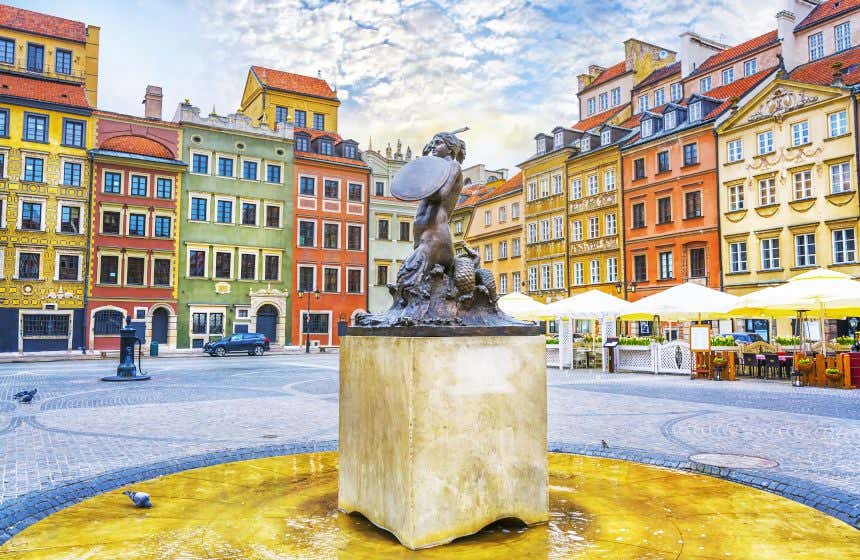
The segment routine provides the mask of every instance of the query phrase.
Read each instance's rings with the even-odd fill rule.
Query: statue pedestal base
[[[548,520],[546,367],[544,336],[473,336],[458,337],[344,336],[340,352],[339,507],[344,512],[359,512],[376,525],[393,533],[406,548],[415,549],[439,545],[474,533],[496,520],[514,517],[529,525]]]

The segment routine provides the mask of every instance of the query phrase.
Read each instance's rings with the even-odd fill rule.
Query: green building
[[[284,344],[288,337],[291,313],[289,295],[292,287],[293,205],[293,126],[281,122],[276,130],[254,124],[250,118],[240,114],[202,116],[198,108],[185,103],[179,105],[174,121],[181,124],[183,131],[182,159],[190,163],[183,182],[180,206],[178,257],[179,303],[177,314],[177,348],[200,348],[206,342],[237,332],[258,332],[267,335],[273,344]]]

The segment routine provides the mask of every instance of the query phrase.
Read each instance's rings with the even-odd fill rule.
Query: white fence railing
[[[662,344],[654,343],[648,346],[616,346],[616,369],[620,371],[628,371],[654,373],[689,374],[691,370],[692,354],[688,343],[680,341],[674,341]]]

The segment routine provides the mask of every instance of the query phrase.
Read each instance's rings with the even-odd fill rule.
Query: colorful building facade
[[[182,160],[188,163],[180,201],[178,273],[177,347],[201,348],[207,341],[237,332],[257,332],[268,336],[272,344],[282,345],[289,341],[291,324],[289,299],[292,291],[293,187],[293,127],[281,122],[275,129],[256,123],[242,114],[202,116],[199,109],[188,104],[180,104],[173,120],[182,126]]]
[[[276,124],[289,122],[298,128],[306,128],[321,131],[338,131],[338,110],[340,102],[335,93],[325,80],[258,66],[251,66],[247,77],[240,105],[240,112],[259,122],[273,128]]]

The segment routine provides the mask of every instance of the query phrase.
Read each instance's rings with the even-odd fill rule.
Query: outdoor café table
[[[784,355],[777,355],[779,360],[782,368],[790,368],[793,363],[793,359],[792,356]],[[765,354],[757,354],[756,357],[759,367],[763,366],[766,360]]]

